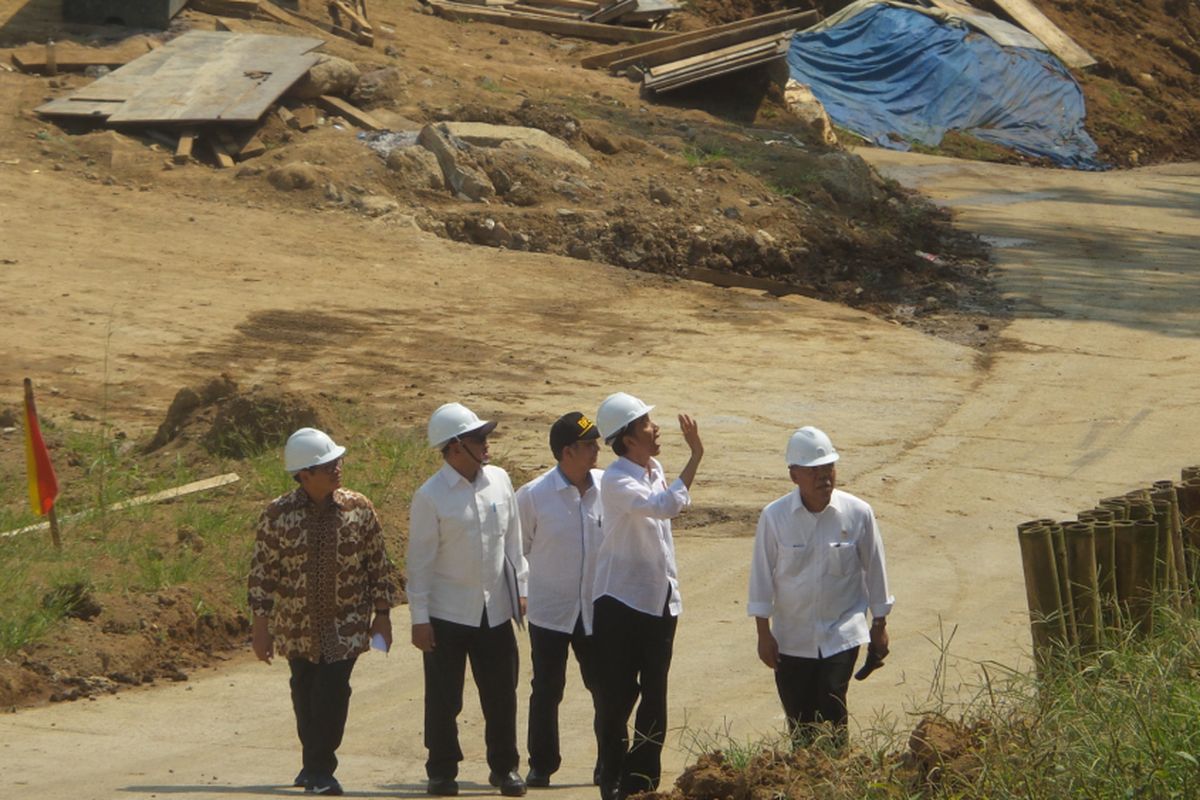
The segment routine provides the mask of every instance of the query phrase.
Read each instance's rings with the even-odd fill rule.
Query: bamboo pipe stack
[[[1130,612],[1135,629],[1146,635],[1153,632],[1153,617],[1158,559],[1158,526],[1152,517],[1133,520],[1133,540],[1134,554],[1131,568],[1132,578],[1130,598]]]
[[[1076,623],[1068,569],[1068,557],[1066,539],[1063,524],[1052,520],[1044,520],[1051,534],[1054,552],[1056,573],[1059,585],[1060,605],[1066,628],[1066,644],[1073,647],[1078,645],[1078,633]]]

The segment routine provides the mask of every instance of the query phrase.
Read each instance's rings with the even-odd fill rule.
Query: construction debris
[[[145,54],[159,45],[158,41],[146,36],[136,36],[110,46],[95,47],[69,42],[57,42],[51,41],[44,45],[31,45],[15,49],[11,55],[12,63],[23,72],[49,74],[51,64],[54,71],[64,72],[81,71],[94,66],[115,69]]]
[[[584,58],[581,65],[591,68],[606,67],[614,72],[626,72],[642,82],[648,92],[665,92],[705,80],[785,58],[791,37],[795,32],[819,21],[819,12],[786,10],[689,33],[678,34],[647,43],[610,50]]]
[[[623,21],[629,14],[637,14],[640,3],[654,3],[655,20],[679,7],[668,0],[618,0],[605,4],[583,3],[578,0],[542,0],[505,3],[505,7],[495,7],[489,2],[486,8],[473,3],[448,0],[422,0],[440,16],[454,21],[479,21],[513,28],[533,30],[562,35],[608,42],[646,42],[670,37],[671,33],[643,27],[626,27]],[[612,23],[587,20],[598,16]]]

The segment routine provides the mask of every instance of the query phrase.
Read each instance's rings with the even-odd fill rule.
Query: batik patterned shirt
[[[327,503],[318,507],[301,487],[271,502],[259,519],[248,584],[249,607],[253,615],[267,616],[277,654],[285,658],[303,658],[314,662],[342,660],[365,652],[369,646],[369,629],[374,609],[395,606],[397,593],[384,545],[381,526],[372,503],[360,493],[338,488]]]

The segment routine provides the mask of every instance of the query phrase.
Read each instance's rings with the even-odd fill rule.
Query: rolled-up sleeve
[[[690,503],[690,495],[687,488],[681,480],[675,479],[665,490],[655,491],[649,486],[631,476],[622,474],[605,481],[603,492],[605,506],[621,513],[627,513],[632,516],[656,519],[670,519],[679,515]]]

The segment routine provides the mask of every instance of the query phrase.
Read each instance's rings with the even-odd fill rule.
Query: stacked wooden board
[[[315,20],[306,18],[277,6],[269,0],[189,0],[189,8],[216,16],[221,20],[221,27],[229,31],[242,32],[240,25],[230,24],[230,19],[256,19],[286,24],[314,33],[329,32],[367,47],[372,47],[374,42],[374,30],[367,16],[365,0],[327,0],[328,20]]]
[[[423,0],[438,16],[457,21],[475,21],[517,28],[609,42],[642,42],[665,37],[671,34],[651,28],[680,7],[676,0],[604,0],[598,3],[591,0]]]
[[[606,68],[614,72],[624,72],[642,81],[645,89],[654,92],[665,92],[701,81],[768,63],[785,57],[792,36],[796,31],[814,25],[821,18],[816,11],[784,10],[701,30],[674,35],[651,42],[613,49],[585,57],[581,62],[586,68]]]

